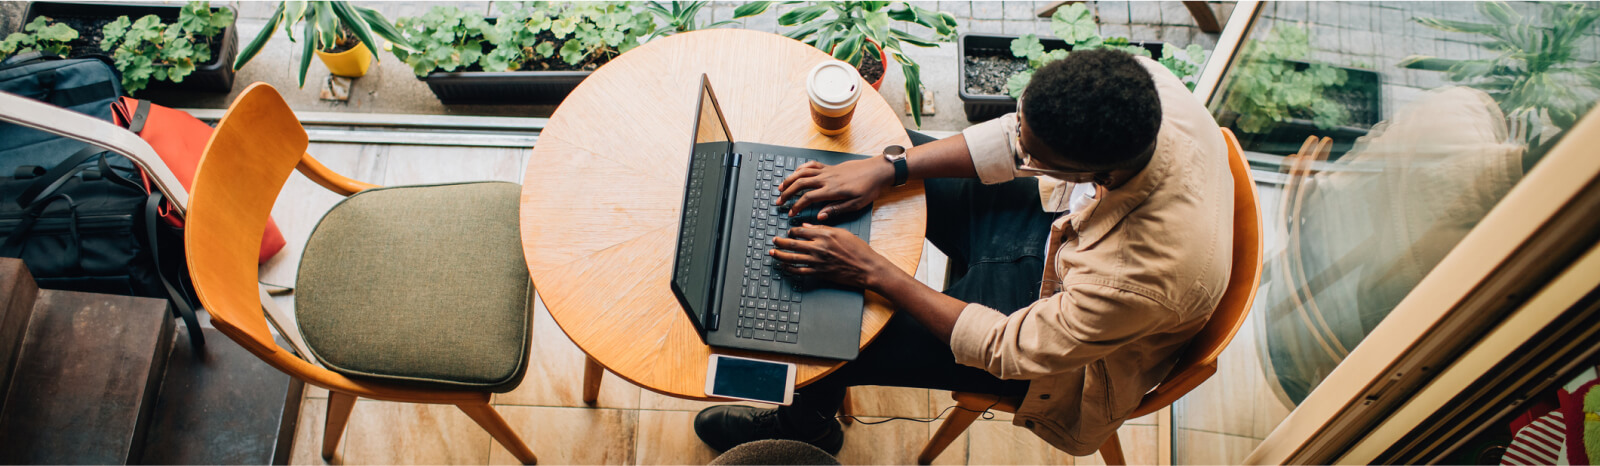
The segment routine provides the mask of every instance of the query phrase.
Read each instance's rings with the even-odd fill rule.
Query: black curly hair
[[[1034,74],[1023,95],[1023,115],[1032,133],[1056,153],[1069,158],[1074,165],[1097,170],[1131,168],[1145,160],[1141,156],[1156,139],[1162,117],[1161,103],[1152,77],[1132,55],[1122,51],[1109,49],[1095,49],[1070,53],[1067,58],[1046,65]]]

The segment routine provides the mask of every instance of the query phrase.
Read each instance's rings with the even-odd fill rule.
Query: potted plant
[[[1336,159],[1351,148],[1356,138],[1365,135],[1380,117],[1381,102],[1379,76],[1373,71],[1340,67],[1305,61],[1310,49],[1308,31],[1302,26],[1279,24],[1269,31],[1267,38],[1249,43],[1231,73],[1223,92],[1223,107],[1218,119],[1223,125],[1234,129],[1246,151],[1285,155],[1296,153],[1308,136],[1331,137],[1334,141],[1329,160]]]
[[[650,13],[637,10],[628,2],[579,2],[571,3],[527,2],[523,3],[497,3],[502,17],[488,18],[450,6],[436,6],[423,16],[397,19],[396,24],[411,43],[406,47],[394,46],[393,53],[411,67],[444,104],[557,104],[594,70],[637,45],[656,28]]]
[[[1030,81],[1035,70],[1049,63],[1067,57],[1070,51],[1098,48],[1116,48],[1139,56],[1153,57],[1186,81],[1197,72],[1206,52],[1193,45],[1187,50],[1181,50],[1171,45],[1153,41],[1130,41],[1126,38],[1101,36],[1092,14],[1082,2],[1058,8],[1052,17],[1052,29],[1057,39],[1042,39],[1032,34],[1022,35],[963,34],[960,39],[960,66],[958,93],[969,121],[985,121],[1016,110],[1017,99]]]
[[[1477,23],[1429,18],[1413,18],[1416,22],[1434,29],[1485,36],[1478,44],[1496,53],[1484,59],[1450,59],[1418,55],[1406,58],[1398,65],[1412,69],[1446,72],[1451,81],[1482,90],[1494,98],[1514,127],[1521,128],[1519,136],[1528,148],[1524,166],[1530,167],[1582,116],[1590,111],[1600,93],[1600,74],[1593,63],[1579,61],[1576,53],[1600,16],[1600,10],[1581,3],[1543,4],[1538,18],[1525,16],[1502,2],[1482,2],[1475,5],[1489,23]]]
[[[711,29],[730,24],[736,24],[734,20],[723,20],[700,26],[696,17],[699,11],[710,2],[704,1],[690,1],[686,2],[674,1],[670,2],[671,9],[655,1],[650,1],[644,6],[645,10],[665,22],[667,27],[656,29],[645,41],[673,34],[703,29]]]
[[[125,91],[131,94],[149,88],[226,92],[231,90],[234,72],[226,65],[236,52],[236,33],[233,10],[223,7],[211,7],[207,2],[193,1],[181,6],[163,6],[53,2],[32,2],[23,17],[28,20],[25,34],[38,36],[30,39],[13,34],[0,44],[0,56],[8,46],[18,53],[29,50],[41,50],[73,58],[90,55],[109,55],[121,75]]]
[[[955,38],[956,19],[951,14],[924,9],[906,2],[872,1],[829,1],[813,2],[785,13],[778,20],[779,25],[798,27],[784,36],[800,40],[858,68],[864,78],[878,89],[886,72],[887,60],[892,58],[901,65],[909,108],[923,108],[919,65],[902,52],[902,45],[907,44],[923,47],[936,47],[938,42],[952,42]],[[889,26],[894,21],[910,22],[933,29],[933,38],[924,38]],[[754,16],[765,12],[774,2],[751,2],[736,8],[734,18]],[[915,123],[920,126],[921,112],[912,112]],[[898,9],[888,9],[893,3],[898,3]],[[823,17],[832,12],[832,17]]]
[[[313,53],[325,63],[331,75],[347,77],[363,77],[376,55],[377,45],[373,37],[374,33],[395,44],[404,46],[406,40],[381,14],[372,9],[350,5],[344,1],[287,1],[281,3],[255,38],[245,46],[233,64],[235,70],[241,68],[255,56],[281,25],[291,41],[295,41],[293,29],[297,23],[304,22],[300,39],[302,51],[298,74],[298,85],[303,88],[309,65],[309,58]]]

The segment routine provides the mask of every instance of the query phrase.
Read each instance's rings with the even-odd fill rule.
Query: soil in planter
[[[975,95],[1009,95],[1006,88],[1006,84],[1010,77],[1014,74],[1028,69],[1027,60],[1013,56],[997,54],[976,54],[965,57],[965,93]]]
[[[346,27],[341,26],[341,33],[339,39],[335,41],[332,47],[325,48],[321,52],[332,54],[344,52],[355,48],[360,42],[351,30]]]
[[[877,82],[884,74],[885,69],[884,64],[880,59],[880,55],[868,53],[871,48],[863,48],[863,57],[858,70],[864,80],[869,83]]]
[[[114,17],[46,16],[56,22],[68,25],[79,33],[79,38],[67,43],[71,48],[68,58],[77,58],[93,54],[112,55],[113,51],[103,50],[99,47],[103,38],[103,27],[117,19]],[[204,63],[197,64],[197,67],[211,66],[221,59],[222,33],[204,39],[212,53],[211,59]],[[167,17],[158,15],[166,25],[177,21],[177,16]],[[130,21],[137,21],[139,17],[129,16]]]

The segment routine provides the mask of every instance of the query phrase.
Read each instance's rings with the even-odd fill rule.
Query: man
[[[702,440],[718,450],[765,437],[802,440],[836,454],[844,436],[835,416],[847,386],[884,384],[1025,397],[1013,421],[1069,454],[1092,455],[1173,366],[1184,345],[1202,328],[1226,287],[1231,260],[1232,182],[1224,140],[1209,113],[1175,76],[1154,61],[1110,49],[1076,52],[1037,71],[1024,93],[1018,112],[966,129],[963,134],[917,146],[904,157],[909,178],[924,178],[928,201],[928,238],[955,263],[958,278],[944,294],[922,285],[847,231],[816,225],[796,226],[769,251],[792,274],[811,275],[882,294],[899,310],[876,342],[833,374],[799,390],[792,406],[766,410],[741,406],[715,406],[699,413],[694,427]],[[795,199],[792,211],[831,200],[818,219],[863,207],[896,182],[894,163],[882,157],[833,165],[807,164],[782,183],[779,204]]]

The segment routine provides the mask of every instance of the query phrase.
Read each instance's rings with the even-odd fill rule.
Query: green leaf
[[[815,33],[823,26],[820,24],[810,24],[788,32],[783,34],[786,37],[796,40],[802,40],[806,37]]]
[[[541,42],[535,47],[535,51],[540,57],[547,58],[551,56],[554,53],[555,49],[554,45],[548,41]]]
[[[567,40],[560,49],[560,56],[567,64],[575,66],[588,58],[588,53],[583,48],[579,42],[574,40]]]
[[[1034,34],[1027,34],[1011,41],[1010,48],[1014,56],[1028,59],[1029,60],[1038,60],[1044,53],[1044,48],[1038,37]]]
[[[346,1],[332,1],[330,10],[337,16],[340,22],[354,34],[359,41],[367,46],[369,51],[375,59],[379,58],[377,53],[379,47],[364,19]]]
[[[102,29],[102,39],[100,46],[102,50],[111,51],[115,49],[117,44],[124,38],[131,26],[131,22],[127,16],[119,16],[119,17],[103,26]]]
[[[412,49],[412,46],[402,33],[378,11],[368,8],[353,6],[361,17],[363,22],[371,27],[372,31],[384,39],[394,44],[395,46],[407,49]]]
[[[333,48],[342,34],[339,22],[332,10],[331,2],[319,1],[314,5],[315,17],[317,50],[325,50]]]
[[[915,125],[920,129],[923,102],[922,87],[920,79],[920,68],[916,63],[905,60],[901,54],[896,53],[896,60],[902,62],[902,73],[905,79],[905,90]]]
[[[832,55],[835,59],[851,63],[853,65],[859,65],[860,53],[864,36],[860,34],[853,34],[835,46]]]
[[[745,3],[736,8],[733,17],[736,19],[758,15],[765,12],[775,2],[769,1],[757,1]]]
[[[60,42],[66,42],[79,38],[79,32],[64,24],[57,23],[41,29],[36,35],[39,39],[44,40]]]
[[[803,7],[792,10],[779,17],[778,23],[783,26],[792,26],[807,23],[818,18],[828,11],[828,7],[824,5],[814,5]]]
[[[314,34],[315,22],[306,20],[303,32],[305,40],[301,41],[303,45],[301,55],[297,81],[300,88],[304,88],[306,74],[307,74],[314,52]]]
[[[1015,99],[1020,99],[1027,86],[1031,81],[1034,70],[1025,70],[1012,75],[1007,81],[1006,87],[1008,94]]]
[[[1059,8],[1052,17],[1052,30],[1057,37],[1073,45],[1087,42],[1092,38],[1099,38],[1098,27],[1093,18],[1092,14],[1083,3],[1074,3],[1065,7]]]
[[[891,37],[898,40],[915,46],[924,47],[937,47],[938,43],[934,41],[916,36],[899,30],[892,29],[889,31]]]

